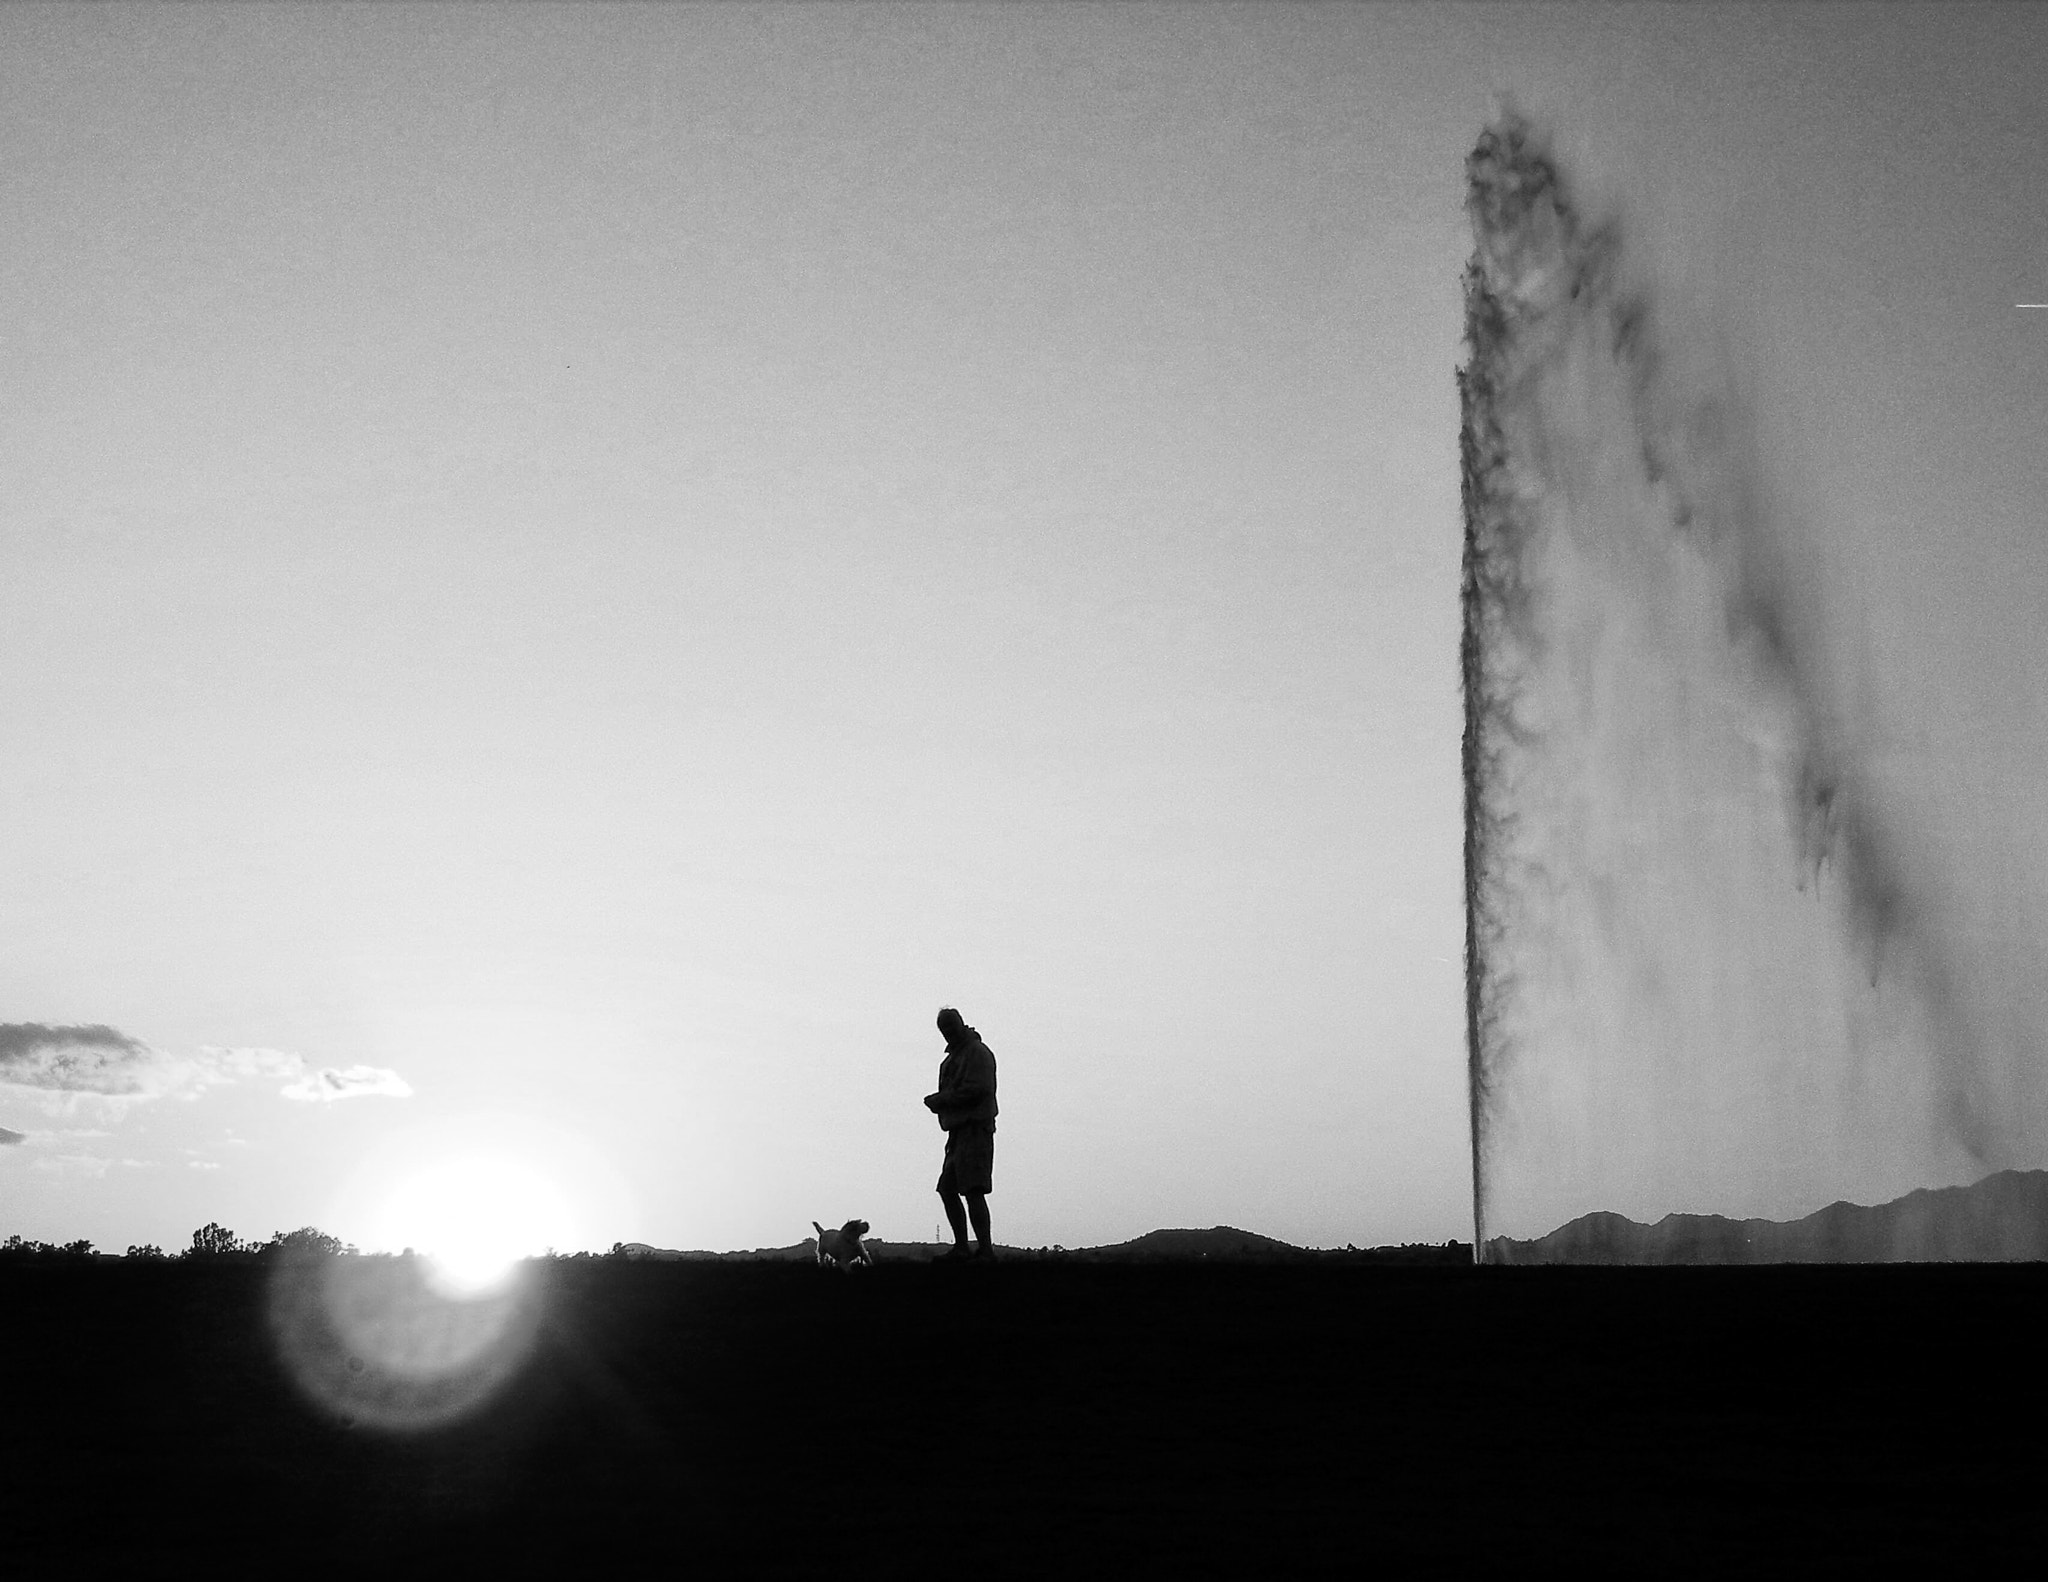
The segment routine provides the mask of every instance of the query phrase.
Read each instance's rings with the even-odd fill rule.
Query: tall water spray
[[[1575,207],[1554,160],[1527,124],[1509,113],[1483,134],[1467,164],[1475,251],[1465,282],[1469,360],[1461,371],[1468,1045],[1476,1238],[1540,1234],[1595,1208],[1650,1221],[1673,1210],[1787,1218],[1844,1197],[1872,1203],[1919,1186],[1956,1184],[2022,1159],[2026,1109],[1957,979],[1948,934],[1868,759],[1829,692],[1814,616],[1784,572],[1786,533],[1740,401],[1700,345],[1671,332],[1615,221],[1591,222]]]

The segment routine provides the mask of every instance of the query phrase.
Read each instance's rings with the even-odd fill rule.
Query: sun
[[[546,1176],[521,1160],[486,1154],[469,1154],[443,1159],[402,1179],[392,1190],[383,1217],[383,1243],[412,1247],[430,1260],[432,1283],[446,1295],[461,1298],[481,1296],[504,1286],[520,1260],[552,1246],[567,1246],[575,1240],[573,1219],[560,1191]]]

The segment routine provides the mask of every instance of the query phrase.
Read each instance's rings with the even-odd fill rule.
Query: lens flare
[[[438,1428],[478,1410],[520,1372],[537,1338],[546,1269],[524,1261],[547,1248],[574,1246],[580,1233],[566,1197],[553,1180],[515,1151],[517,1143],[445,1136],[415,1140],[406,1162],[365,1165],[347,1196],[358,1207],[349,1226],[372,1251],[364,1256],[296,1257],[279,1262],[269,1292],[271,1328],[280,1354],[304,1394],[345,1425],[409,1432]]]
[[[436,1428],[466,1416],[492,1398],[523,1366],[539,1333],[540,1282],[531,1271],[518,1271],[489,1290],[460,1297],[447,1295],[428,1260],[409,1256],[306,1256],[281,1259],[270,1282],[269,1312],[272,1334],[287,1368],[307,1399],[345,1425],[409,1432]]]

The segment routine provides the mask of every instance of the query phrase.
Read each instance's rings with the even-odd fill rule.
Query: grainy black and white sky
[[[1662,266],[1718,305],[1813,519],[1816,573],[1862,679],[1968,861],[2045,874],[2048,309],[2048,198],[2048,12],[2028,7],[1662,6],[11,6],[1,9],[0,733],[0,1231],[174,1245],[208,1219],[254,1235],[313,1221],[368,1245],[391,1231],[389,1182],[493,1152],[555,1183],[557,1245],[769,1246],[858,1213],[891,1239],[929,1235],[940,1137],[926,1112],[940,1003],[958,1003],[1002,1062],[996,1235],[1015,1244],[1111,1242],[1160,1225],[1235,1224],[1310,1245],[1446,1239],[1471,1227],[1462,1047],[1456,457],[1463,160],[1499,92],[1511,91]]]

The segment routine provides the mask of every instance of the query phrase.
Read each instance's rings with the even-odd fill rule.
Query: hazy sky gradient
[[[856,1213],[888,1239],[928,1235],[941,1137],[926,1113],[940,1002],[958,1003],[1002,1065],[995,1231],[1004,1242],[1098,1244],[1164,1224],[1232,1223],[1313,1245],[1469,1235],[1461,1024],[1455,469],[1462,161],[1498,89],[1512,89],[1682,266],[1719,279],[1771,410],[1799,416],[1787,472],[1829,508],[1814,557],[1908,750],[1972,721],[1994,802],[2043,763],[2047,318],[2048,228],[2040,198],[2048,18],[2027,8],[721,7],[113,7],[0,10],[0,277],[7,289],[0,724],[13,748],[0,831],[0,1023],[106,1024],[191,1069],[164,1097],[111,1099],[0,1085],[0,1231],[174,1244],[204,1221],[365,1234],[379,1169],[486,1136],[559,1172],[590,1244],[777,1245]],[[318,1104],[279,1097],[288,1066],[391,1073],[413,1091]],[[2028,801],[2010,820],[2038,874],[2048,832]]]

